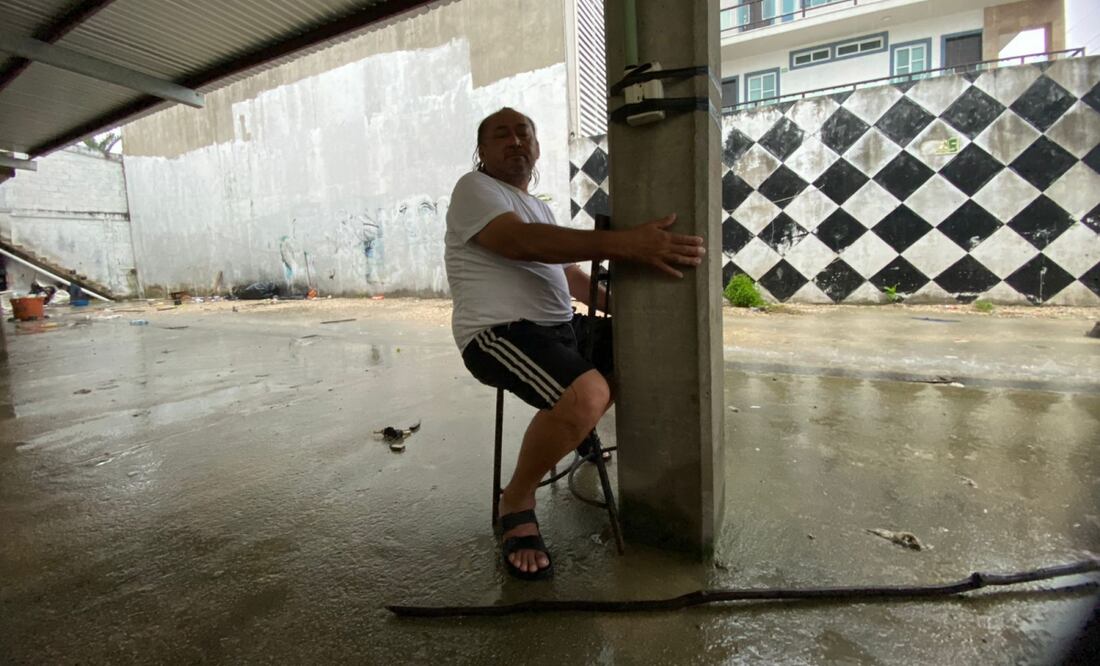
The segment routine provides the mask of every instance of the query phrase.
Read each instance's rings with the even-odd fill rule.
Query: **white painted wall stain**
[[[502,106],[513,106],[535,117],[542,149],[540,191],[553,197],[550,204],[561,224],[569,223],[567,118],[564,63],[514,76],[477,88],[473,87],[468,42],[455,40],[436,48],[381,54],[269,91],[233,107],[235,140],[193,151],[177,158],[126,157],[128,184],[137,253],[145,284],[169,288],[209,289],[219,270],[227,286],[266,280],[303,289],[309,280],[323,293],[359,294],[408,293],[444,295],[447,289],[442,257],[446,210],[453,185],[470,167],[478,121]]]

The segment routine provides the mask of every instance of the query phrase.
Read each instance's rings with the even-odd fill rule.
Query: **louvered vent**
[[[593,136],[607,133],[606,73],[603,4],[602,0],[577,0],[577,59],[579,128],[582,136]]]

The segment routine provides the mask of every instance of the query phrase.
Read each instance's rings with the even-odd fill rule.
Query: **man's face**
[[[507,182],[529,179],[535,164],[540,155],[539,144],[533,128],[523,115],[513,111],[502,111],[490,117],[485,127],[479,146],[479,155],[487,173]]]

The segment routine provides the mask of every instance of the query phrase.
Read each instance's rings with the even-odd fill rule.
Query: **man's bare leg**
[[[611,405],[611,391],[605,378],[597,370],[590,370],[579,377],[569,386],[552,409],[538,411],[528,427],[523,440],[515,471],[509,483],[503,490],[500,503],[501,515],[536,507],[535,492],[540,481],[552,467],[571,451],[576,448],[595,426]],[[510,555],[511,563],[523,572],[533,572],[550,565],[544,553],[533,550],[518,550]],[[539,532],[534,524],[523,524],[506,533],[504,537],[533,535]]]

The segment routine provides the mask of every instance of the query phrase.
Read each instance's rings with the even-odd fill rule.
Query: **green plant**
[[[988,300],[981,299],[977,300],[973,303],[973,307],[980,312],[985,313],[989,313],[993,312],[994,308],[994,304]]]
[[[747,274],[736,274],[730,279],[723,292],[724,296],[733,306],[746,308],[753,307],[761,308],[766,307],[766,303],[757,289],[754,282]]]
[[[886,295],[887,301],[890,303],[896,303],[901,301],[902,297],[897,290],[900,285],[894,285],[892,286],[885,286],[884,291]]]

